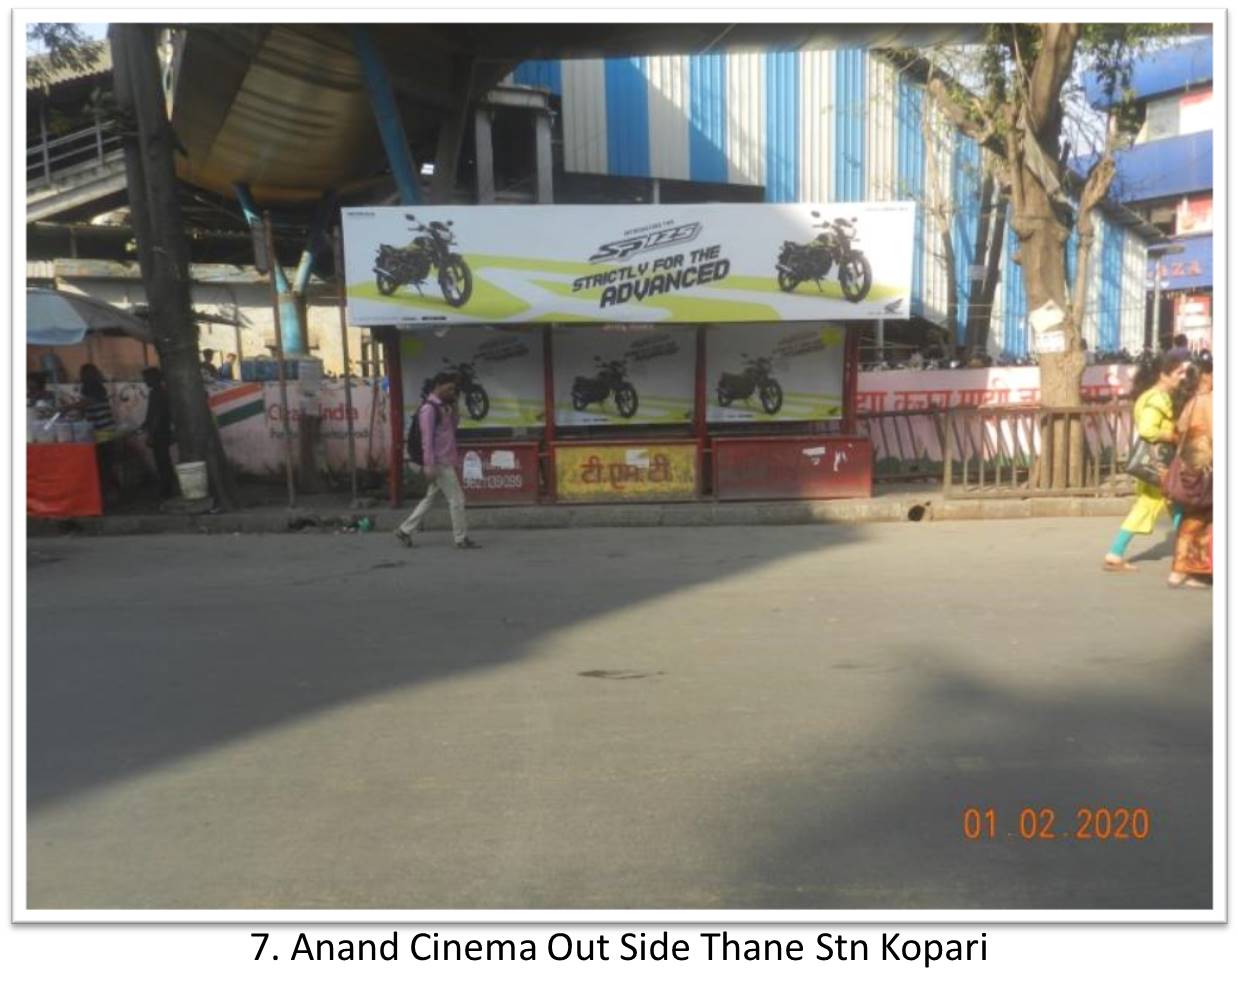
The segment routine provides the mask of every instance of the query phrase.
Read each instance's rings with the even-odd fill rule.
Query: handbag
[[[1136,431],[1125,470],[1127,474],[1146,484],[1156,487],[1160,487],[1168,469],[1168,465],[1174,456],[1174,449],[1172,444],[1160,442],[1151,442],[1145,439]]]
[[[1212,467],[1195,470],[1187,466],[1182,457],[1182,449],[1186,439],[1185,433],[1180,440],[1161,482],[1161,489],[1165,496],[1177,504],[1194,509],[1206,509],[1212,506]]]
[[[1162,492],[1173,502],[1191,509],[1206,509],[1212,507],[1212,468],[1194,471],[1187,467],[1178,453],[1171,461],[1162,484]]]

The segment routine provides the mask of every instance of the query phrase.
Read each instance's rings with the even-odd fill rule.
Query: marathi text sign
[[[699,465],[697,444],[693,443],[641,443],[606,445],[578,444],[556,445],[554,452],[557,498],[562,501],[660,501],[689,500],[697,497]]]
[[[451,206],[350,208],[343,211],[349,321],[361,326],[503,323],[670,323],[850,320],[909,318],[913,241],[914,202],[878,202],[839,204],[795,204]]]
[[[1040,372],[1037,366],[918,371],[910,370],[861,372],[858,383],[857,412],[863,414],[939,409],[1036,405],[1040,400]],[[1115,400],[1130,393],[1136,367],[1114,365],[1110,366],[1092,366],[1085,369],[1081,391],[1085,401]]]

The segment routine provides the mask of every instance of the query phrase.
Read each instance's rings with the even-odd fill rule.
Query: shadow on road
[[[368,695],[510,663],[563,627],[667,597],[677,591],[760,570],[779,561],[852,543],[858,534],[851,526],[717,528],[701,530],[583,530],[572,533],[572,545],[540,543],[536,533],[500,533],[481,551],[466,554],[449,549],[440,533],[409,554],[384,537],[165,537],[134,540],[51,541],[35,551],[39,569],[28,572],[28,804],[31,811],[70,795]]]
[[[1174,662],[1177,690],[1173,698],[1132,689],[1128,680],[1150,662],[1099,657],[1088,663],[1114,668],[1111,687],[1065,695],[1054,686],[1014,689],[976,679],[984,669],[913,646],[891,662],[904,676],[885,722],[842,751],[824,748],[788,777],[736,786],[734,794],[752,811],[768,814],[735,850],[734,890],[722,893],[722,908],[889,909],[1208,909],[1212,904],[1211,639],[1201,637]],[[1073,835],[1086,821],[1079,808],[1146,807],[1151,829],[1145,840],[1079,839]],[[963,811],[969,807],[995,811],[997,835],[969,841],[963,833]],[[860,699],[873,679],[861,669],[847,673]],[[1021,827],[1020,815],[1026,807],[1034,813]],[[752,882],[760,882],[764,895],[753,895]]]

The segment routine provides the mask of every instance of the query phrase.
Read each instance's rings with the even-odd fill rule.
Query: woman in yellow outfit
[[[1156,443],[1176,443],[1178,436],[1173,407],[1173,393],[1187,372],[1188,366],[1181,357],[1165,353],[1157,363],[1158,378],[1156,383],[1138,397],[1133,410],[1134,424],[1140,436],[1146,441]],[[1125,560],[1126,549],[1135,534],[1147,535],[1151,533],[1158,518],[1169,510],[1169,502],[1158,487],[1137,480],[1135,487],[1137,497],[1104,561],[1104,570],[1118,572],[1137,571],[1136,567]]]

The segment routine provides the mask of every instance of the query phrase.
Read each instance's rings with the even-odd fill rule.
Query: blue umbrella
[[[88,332],[124,334],[149,342],[153,340],[148,325],[128,312],[93,298],[41,288],[27,288],[27,344],[41,346],[67,346],[81,343]]]

